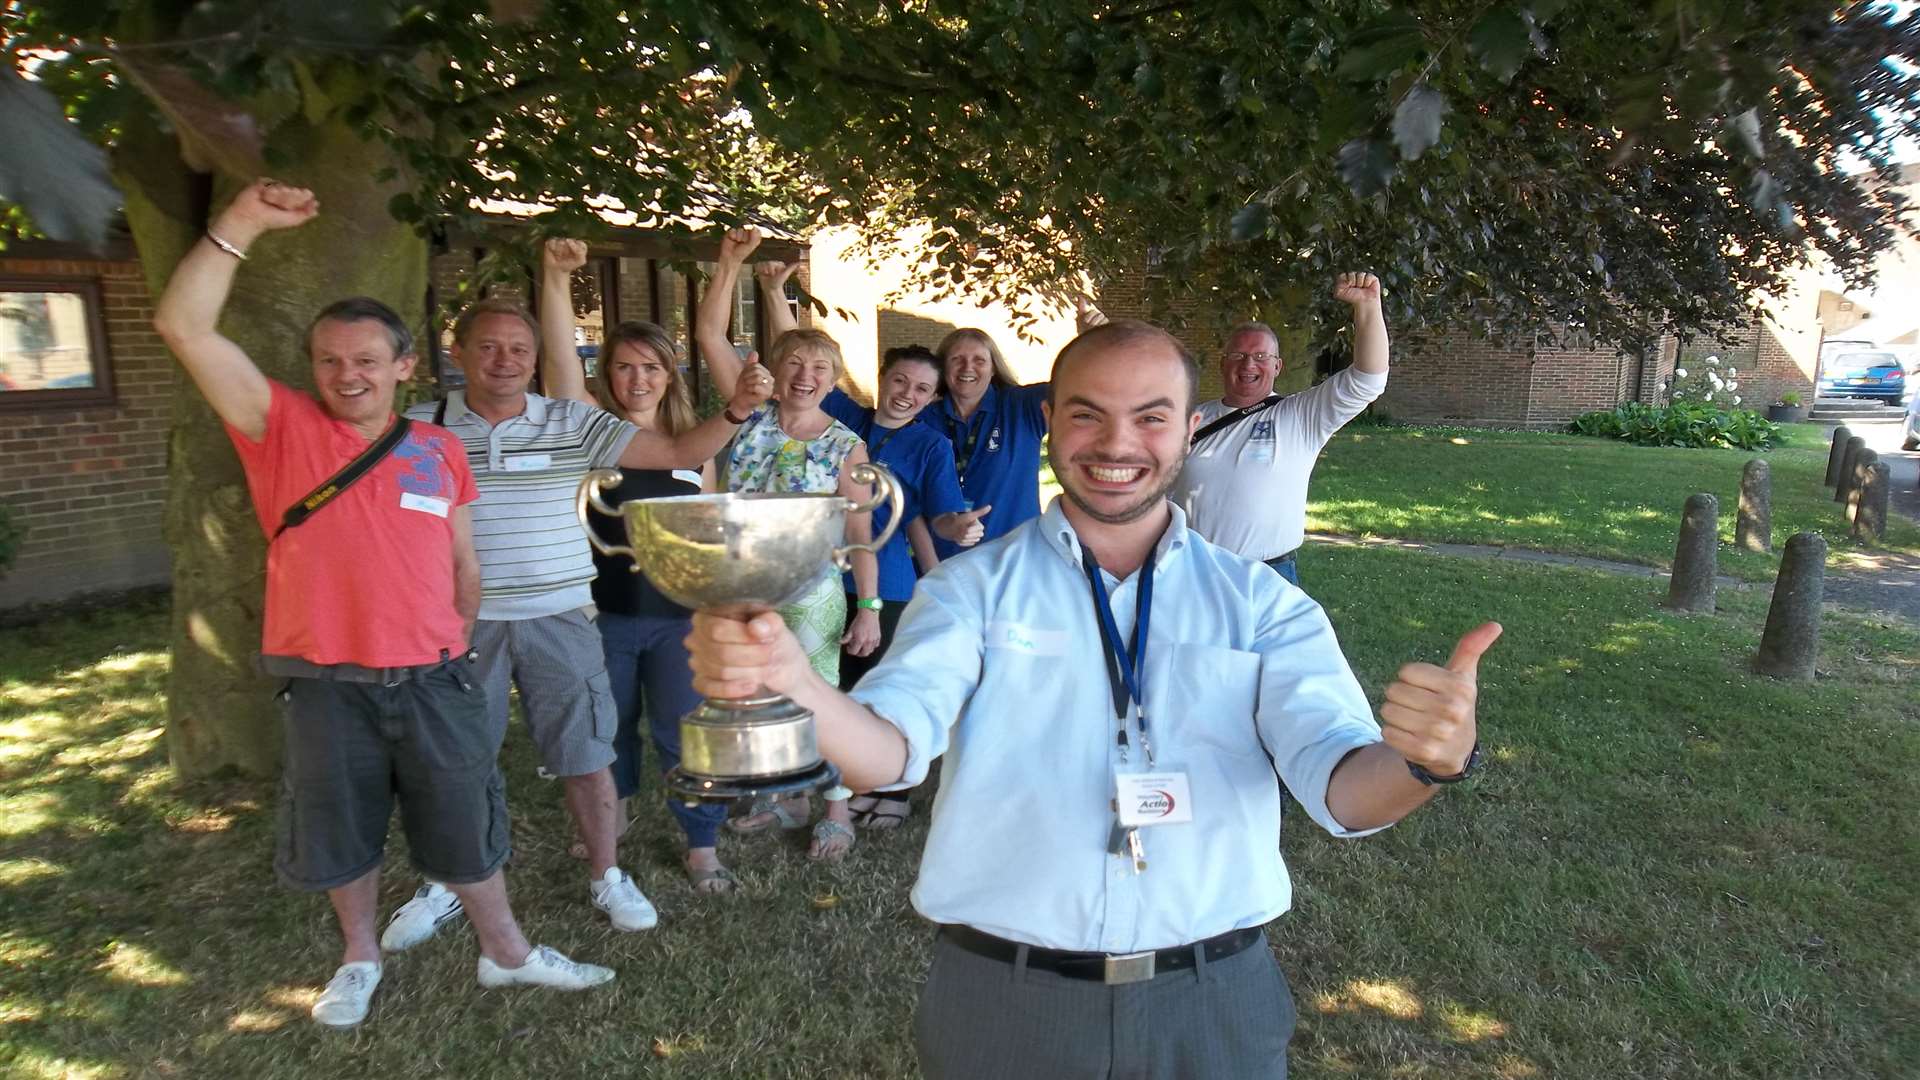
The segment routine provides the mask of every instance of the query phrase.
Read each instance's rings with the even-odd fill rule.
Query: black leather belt
[[[1110,954],[1027,947],[1027,967],[1047,971],[1069,978],[1116,984],[1139,982],[1167,972],[1193,969],[1197,964],[1196,954],[1204,955],[1208,964],[1230,958],[1264,938],[1262,927],[1255,926],[1232,931],[1185,946],[1127,954]],[[941,926],[940,935],[969,953],[1008,963],[1015,962],[1022,945],[963,925],[950,924]]]
[[[1276,568],[1284,563],[1295,562],[1298,550],[1297,548],[1282,555],[1271,558],[1263,561],[1268,565]]]

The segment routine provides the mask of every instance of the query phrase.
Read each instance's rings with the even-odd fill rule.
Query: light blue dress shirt
[[[913,902],[923,916],[1038,946],[1109,954],[1173,947],[1274,919],[1291,906],[1291,883],[1279,852],[1282,798],[1275,770],[1314,820],[1336,836],[1364,835],[1341,827],[1325,805],[1330,773],[1347,753],[1381,739],[1370,708],[1319,605],[1269,568],[1213,546],[1189,531],[1178,506],[1156,549],[1154,601],[1147,645],[1145,692],[1157,770],[1183,769],[1189,774],[1194,822],[1142,829],[1147,870],[1108,852],[1119,754],[1111,692],[1079,543],[1056,500],[1042,516],[923,578],[885,658],[851,694],[901,730],[910,747],[902,782],[919,783],[935,757],[946,756]],[[1131,637],[1139,576],[1105,579],[1122,637]],[[1130,767],[1145,768],[1136,740]]]

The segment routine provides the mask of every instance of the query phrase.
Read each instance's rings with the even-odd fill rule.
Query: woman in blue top
[[[983,520],[986,540],[1001,536],[1040,514],[1038,473],[1047,424],[1042,409],[1050,384],[1018,385],[992,338],[981,330],[968,328],[949,332],[936,350],[943,369],[942,397],[920,419],[947,437],[953,449],[956,468],[968,506],[992,509]],[[942,560],[959,553],[963,547],[936,536],[933,547]]]

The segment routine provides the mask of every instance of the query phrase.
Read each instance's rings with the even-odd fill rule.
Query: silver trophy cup
[[[878,552],[899,527],[903,504],[899,484],[885,467],[865,462],[849,470],[854,482],[873,485],[874,496],[861,504],[835,494],[711,494],[627,501],[616,508],[606,505],[599,493],[621,482],[619,471],[595,470],[582,479],[576,498],[577,515],[593,546],[606,555],[625,554],[663,595],[686,607],[742,620],[798,599],[829,566],[844,572],[854,551]],[[681,720],[681,764],[667,774],[667,790],[683,799],[712,801],[819,789],[838,784],[838,770],[819,755],[812,713],[785,697],[762,688],[751,697],[707,700]],[[887,527],[868,544],[846,543],[846,515],[871,511],[883,504],[891,508]],[[589,510],[623,520],[628,546],[607,544],[590,525]]]

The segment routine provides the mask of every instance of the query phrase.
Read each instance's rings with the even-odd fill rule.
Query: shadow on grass
[[[1763,597],[1729,594],[1718,616],[1680,617],[1659,610],[1655,584],[1555,568],[1492,565],[1402,552],[1311,549],[1301,557],[1308,590],[1326,605],[1363,685],[1376,695],[1404,661],[1443,661],[1456,635],[1486,617],[1508,628],[1482,668],[1484,775],[1383,834],[1360,842],[1328,839],[1295,814],[1280,842],[1295,884],[1295,908],[1267,931],[1301,1005],[1293,1074],[1300,1077],[1875,1077],[1897,1075],[1920,1049],[1908,1017],[1920,1013],[1910,960],[1920,949],[1910,903],[1920,840],[1909,811],[1920,799],[1920,638],[1897,624],[1830,618],[1818,683],[1797,686],[1755,678],[1744,667],[1764,615]],[[370,1024],[345,1037],[315,1031],[304,1012],[337,958],[333,922],[323,900],[282,891],[270,876],[271,784],[176,784],[160,737],[164,617],[133,611],[68,622],[38,637],[9,633],[0,652],[0,1072],[22,1076],[566,1075],[911,1077],[910,1016],[931,935],[905,898],[925,834],[925,802],[895,835],[865,834],[846,865],[817,867],[800,856],[804,833],[722,842],[743,891],[720,903],[694,896],[679,873],[677,834],[655,792],[642,799],[623,860],[663,912],[659,930],[615,935],[585,906],[585,870],[563,854],[568,833],[557,786],[536,779],[524,736],[510,734],[506,758],[517,848],[510,881],[528,936],[620,971],[616,986],[586,995],[478,993],[465,930],[391,960]],[[382,903],[389,910],[417,885],[395,836]],[[1029,812],[1050,812],[1044,792],[1025,792]]]

